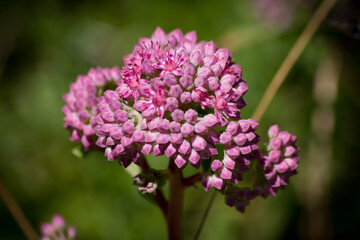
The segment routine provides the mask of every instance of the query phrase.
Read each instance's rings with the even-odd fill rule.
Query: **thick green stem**
[[[169,167],[170,173],[170,191],[168,209],[167,214],[167,218],[168,238],[172,240],[181,240],[183,237],[182,230],[182,220],[183,208],[184,192],[185,188],[182,182],[182,170],[178,168],[174,163],[173,159],[170,159]]]

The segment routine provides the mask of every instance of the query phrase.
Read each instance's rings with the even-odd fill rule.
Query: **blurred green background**
[[[91,153],[83,159],[76,158],[70,151],[78,145],[69,141],[69,133],[63,128],[62,97],[78,74],[86,74],[89,68],[97,66],[109,67],[122,65],[122,57],[130,52],[139,37],[149,37],[158,25],[168,32],[178,27],[184,32],[196,30],[199,40],[214,40],[218,46],[232,49],[235,62],[243,67],[243,75],[250,87],[245,99],[249,105],[241,111],[246,119],[250,117],[274,74],[318,5],[319,1],[282,0],[228,1],[209,0],[205,1],[188,0],[178,1],[143,0],[121,1],[24,1],[0,0],[0,177],[18,201],[33,226],[38,229],[40,222],[49,221],[54,213],[62,214],[68,222],[76,226],[79,239],[166,239],[165,222],[158,208],[141,197],[128,174],[115,162],[108,162],[100,153]],[[258,133],[266,139],[266,129],[277,122],[282,130],[287,130],[298,136],[298,144],[301,148],[299,174],[291,179],[291,185],[277,196],[253,201],[244,215],[225,205],[223,197],[218,195],[199,239],[348,239],[360,235],[360,179],[360,160],[358,155],[360,147],[359,88],[360,82],[359,1],[344,1],[337,3],[292,70],[261,121]],[[211,195],[199,186],[186,191],[184,219],[185,239],[192,239]],[[26,239],[2,201],[0,201],[0,239]],[[166,159],[156,159],[151,162],[154,166],[167,166]]]

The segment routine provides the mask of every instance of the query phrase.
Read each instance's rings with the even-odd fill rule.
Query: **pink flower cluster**
[[[76,236],[76,229],[72,226],[66,226],[65,220],[64,220],[62,216],[58,215],[54,215],[52,219],[51,223],[41,223],[40,228],[41,234],[43,235],[39,238],[42,240],[74,240]]]
[[[210,166],[203,174],[202,182],[206,192],[213,187],[225,193],[227,204],[243,211],[250,200],[259,195],[275,194],[280,187],[287,185],[289,176],[294,174],[299,158],[297,154],[298,149],[295,145],[296,137],[286,132],[279,132],[277,125],[271,127],[269,131],[270,140],[268,156],[262,156],[258,146],[260,138],[255,132],[259,123],[252,119],[241,119],[240,111],[246,104],[243,98],[248,88],[242,76],[242,68],[232,62],[232,53],[227,49],[217,48],[214,42],[197,41],[196,32],[182,33],[179,29],[166,34],[161,28],[157,28],[151,38],[141,38],[131,53],[123,58],[124,64],[122,68],[92,68],[86,76],[79,76],[76,82],[71,85],[70,92],[64,95],[65,128],[71,131],[71,140],[82,142],[85,150],[96,149],[103,151],[109,161],[118,160],[125,168],[132,163],[140,165],[146,155],[152,154],[156,156],[165,155],[180,168],[190,165],[198,169],[205,160]],[[249,170],[250,164],[259,158],[264,181],[253,190],[245,188],[239,189],[233,185],[241,181],[243,174]],[[137,178],[135,183],[142,192],[153,192],[158,185]]]
[[[269,128],[268,133],[270,140],[269,144],[267,147],[268,155],[264,156],[260,159],[260,166],[264,171],[264,175],[267,181],[258,191],[260,190],[261,195],[265,197],[269,194],[276,196],[277,190],[282,188],[288,185],[289,181],[289,177],[297,173],[296,170],[300,158],[297,154],[300,149],[295,144],[297,137],[293,135],[286,131],[280,131],[278,125],[274,125]]]
[[[109,87],[120,79],[120,70],[116,67],[111,69],[98,67],[98,68],[90,70],[86,76],[78,76],[76,82],[70,85],[70,92],[63,95],[66,104],[62,109],[65,114],[64,122],[65,122],[64,127],[71,132],[71,141],[80,142],[82,143],[85,149],[89,149],[94,146],[94,140],[95,136],[94,129],[95,123],[94,118],[98,113],[97,106],[97,99],[107,87]]]

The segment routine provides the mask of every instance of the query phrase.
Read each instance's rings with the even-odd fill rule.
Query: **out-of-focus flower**
[[[55,215],[54,215],[51,222],[49,223],[41,223],[40,228],[41,234],[43,235],[39,238],[42,240],[74,240],[76,236],[76,229],[72,226],[67,226],[63,217],[57,214]]]
[[[276,27],[285,28],[289,27],[293,20],[295,10],[299,5],[300,1],[296,0],[289,1],[285,0],[255,0],[251,2],[253,3],[254,9],[256,15],[267,23]]]

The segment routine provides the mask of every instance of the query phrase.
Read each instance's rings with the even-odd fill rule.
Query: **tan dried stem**
[[[12,215],[14,219],[26,237],[30,240],[34,240],[38,239],[38,237],[35,231],[32,227],[30,223],[23,212],[16,200],[7,188],[6,186],[0,178],[0,194],[6,206]]]
[[[258,121],[260,121],[262,117],[278,90],[297,60],[304,49],[319,27],[324,18],[325,18],[337,0],[324,0],[308,23],[307,25],[297,40],[285,59],[282,63],[280,67],[271,81],[266,91],[256,109],[252,117]]]

